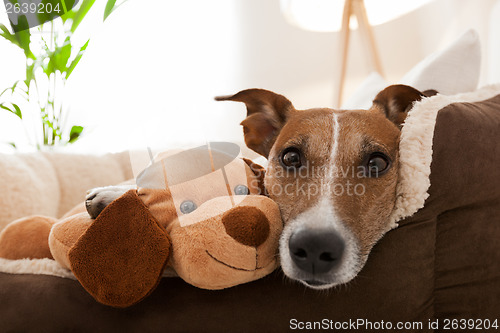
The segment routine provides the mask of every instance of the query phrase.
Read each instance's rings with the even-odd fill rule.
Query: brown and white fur
[[[372,248],[381,237],[392,228],[389,218],[395,204],[399,162],[398,156],[400,129],[412,104],[422,98],[437,93],[433,91],[420,92],[412,87],[396,85],[385,89],[378,94],[369,110],[335,110],[327,108],[317,108],[299,111],[283,96],[263,89],[248,89],[231,96],[222,96],[215,99],[243,102],[247,108],[247,117],[242,123],[247,146],[268,159],[269,163],[265,178],[265,185],[270,197],[278,203],[285,225],[280,241],[281,266],[287,276],[315,289],[324,289],[350,281],[357,275],[364,265]],[[87,210],[95,217],[110,202],[128,189],[119,187],[97,189],[90,192],[87,199]]]
[[[268,158],[269,163],[265,179],[266,188],[271,198],[278,203],[285,223],[285,228],[280,240],[281,267],[288,277],[315,289],[323,289],[351,281],[363,267],[373,246],[391,227],[389,217],[395,203],[398,178],[398,153],[400,128],[412,104],[426,95],[436,94],[432,91],[420,92],[412,87],[397,85],[388,87],[378,94],[370,110],[336,110],[325,108],[317,108],[299,111],[284,96],[260,89],[245,90],[231,96],[216,97],[216,100],[240,101],[246,104],[248,112],[247,117],[241,124],[244,130],[245,141],[249,148]],[[381,166],[370,174],[374,166]],[[296,163],[298,153],[300,162]]]

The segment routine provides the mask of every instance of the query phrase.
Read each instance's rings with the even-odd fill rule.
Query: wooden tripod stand
[[[383,76],[383,72],[372,29],[368,19],[364,3],[364,0],[345,0],[343,15],[342,19],[341,34],[340,42],[341,46],[342,54],[340,58],[340,69],[336,78],[335,104],[336,108],[340,107],[342,100],[342,96],[344,88],[347,65],[348,52],[350,35],[350,20],[353,15],[356,17],[359,28],[363,36],[364,42],[368,49],[367,51],[370,55],[373,68],[381,75]]]

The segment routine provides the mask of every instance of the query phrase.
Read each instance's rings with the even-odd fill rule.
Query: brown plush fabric
[[[271,272],[278,266],[277,255],[278,241],[282,231],[282,222],[278,206],[275,202],[264,196],[254,195],[240,196],[241,201],[234,208],[227,197],[218,197],[206,202],[195,211],[185,216],[184,225],[177,219],[170,224],[167,229],[172,241],[172,253],[169,264],[182,279],[195,286],[206,289],[221,289],[248,282],[263,277]],[[256,231],[257,237],[252,235],[252,231]],[[228,231],[227,225],[232,226]],[[260,227],[264,230],[255,230]]]
[[[212,143],[210,153],[205,146],[166,157],[145,169],[137,178],[137,194],[152,215],[165,228],[172,242],[172,253],[168,264],[184,281],[201,288],[214,290],[228,288],[258,279],[270,273],[278,266],[277,251],[283,224],[277,203],[266,197],[254,194],[262,193],[258,183],[263,174],[262,168],[256,164],[237,158],[238,146],[235,154],[228,154],[215,148],[220,144]],[[191,200],[197,207],[193,212],[183,213],[179,206],[186,200]],[[239,186],[247,186],[249,195],[235,195],[235,189]]]
[[[67,269],[71,269],[71,266],[68,255],[71,248],[75,245],[78,240],[88,229],[94,222],[89,216],[88,213],[82,213],[63,219],[54,225],[48,238],[50,250],[53,257],[57,262]]]
[[[252,182],[252,183],[250,187],[250,192],[252,193],[264,195],[268,195],[264,184],[265,173],[265,169],[260,165],[255,163],[251,160],[246,158],[243,158],[244,162],[248,165],[250,169],[256,177],[257,181]]]
[[[346,286],[319,292],[288,281],[279,271],[254,282],[215,292],[195,288],[176,278],[164,278],[150,297],[128,309],[117,309],[104,306],[94,301],[77,282],[56,277],[0,274],[1,327],[7,331],[36,331],[43,327],[48,331],[75,330],[85,331],[216,332],[290,332],[290,320],[309,321],[333,320],[337,322],[361,319],[373,322],[422,322],[422,330],[400,330],[404,332],[452,332],[444,329],[444,319],[479,319],[500,320],[500,161],[500,96],[479,103],[459,103],[448,106],[439,112],[434,136],[430,194],[423,209],[400,223],[400,227],[388,233],[374,248],[366,265],[356,278]],[[439,328],[434,330],[428,327],[428,319],[439,320]],[[366,326],[358,329],[347,329],[342,331],[360,332],[367,331]]]
[[[74,207],[62,216],[61,219],[63,219],[67,217],[82,213],[87,213],[87,212],[84,202],[80,203]]]
[[[0,258],[13,259],[13,260],[27,258],[33,259],[46,258],[53,258],[49,249],[48,239],[50,231],[53,225],[57,220],[52,218],[41,216],[29,216],[13,222],[0,232]]]
[[[222,217],[222,223],[223,223],[227,233],[235,240],[244,245],[257,247],[266,241],[269,235],[269,220],[263,212],[255,207],[241,206],[242,207],[237,207],[225,213]]]
[[[105,208],[95,221],[69,251],[69,259],[72,271],[86,290],[101,303],[117,307],[126,307],[139,301],[149,294],[156,286],[166,265],[170,248],[170,241],[165,231],[153,217],[138,197],[135,190],[131,190]]]

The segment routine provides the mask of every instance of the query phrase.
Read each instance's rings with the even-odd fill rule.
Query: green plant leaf
[[[30,48],[30,42],[31,36],[30,29],[26,29],[17,32],[14,34],[17,41],[17,45],[22,48],[25,54],[26,58],[29,58],[35,60],[36,58],[34,54],[32,52]],[[19,22],[23,21],[27,26],[27,20],[25,15],[17,17]]]
[[[17,104],[11,103],[15,110],[14,114],[15,113],[21,120],[22,118],[22,114],[21,110]]]
[[[29,91],[30,82],[34,79],[35,75],[36,68],[35,63],[36,65],[35,61],[32,65],[26,66],[26,78],[24,81]]]
[[[78,0],[62,0],[61,3],[63,6],[63,8],[64,14],[60,16],[64,24],[67,21],[68,19],[73,20],[74,17],[76,13],[76,10],[74,10],[75,5]]]
[[[31,59],[35,59],[34,55],[30,49],[30,40],[31,34],[29,29],[23,30],[18,32],[12,35],[7,28],[2,24],[0,24],[0,30],[3,30],[0,34],[2,37],[8,40],[19,47],[24,51],[26,57]],[[26,16],[21,16],[17,19],[26,21]]]
[[[8,40],[14,44],[18,46],[20,46],[19,45],[16,38],[15,39],[15,35],[10,33],[10,32],[6,27],[4,24],[0,24],[0,30],[2,30],[2,32],[0,34],[2,37]]]
[[[82,133],[84,128],[81,126],[73,126],[70,131],[68,143],[73,143],[79,139]]]
[[[12,93],[14,92],[16,88],[20,81],[19,80],[15,82],[11,88],[10,88]]]
[[[8,142],[6,143],[12,147],[17,150],[17,147],[15,143],[13,142]]]
[[[6,107],[3,103],[1,105],[0,103],[0,108],[1,108],[13,113],[13,112],[10,108]]]
[[[68,36],[63,46],[57,47],[54,51],[49,54],[49,63],[43,68],[48,77],[49,75],[56,71],[63,73],[67,72],[68,68],[67,66],[68,62],[71,52],[72,46]]]
[[[0,97],[6,92],[10,90],[11,88],[12,87],[7,87],[9,88],[5,88],[0,94]]]
[[[90,40],[90,38],[80,49],[78,53],[69,66],[66,72],[66,77],[64,78],[68,79],[71,74],[79,62],[85,51],[87,47]]]
[[[1,96],[6,92],[10,90],[12,95],[16,89],[16,88],[20,81],[19,80],[15,82],[12,86],[5,89],[0,93],[0,97]]]
[[[22,119],[22,114],[20,109],[16,104],[12,103],[11,103],[14,109],[14,110],[6,106],[5,105],[3,102],[1,105],[0,103],[0,108],[4,109],[14,114],[21,119]]]
[[[103,20],[104,22],[111,13],[112,13],[115,8],[115,6],[116,0],[108,0],[106,4],[104,12]]]
[[[76,11],[74,10],[69,10],[71,11],[68,11],[63,15],[61,17],[64,24],[67,20],[73,20],[76,14]]]
[[[128,0],[123,0],[117,4],[115,3],[118,1],[114,0],[108,0],[106,5],[104,13],[103,20],[104,22],[108,17],[108,16],[123,4]]]
[[[74,33],[88,12],[92,7],[95,1],[96,0],[83,0],[80,7],[79,8],[75,14],[73,18],[72,26],[71,27],[71,32]]]
[[[66,70],[67,67],[66,66],[68,62],[69,56],[70,58],[72,48],[73,46],[72,44],[69,36],[67,36],[65,41],[62,47],[60,47],[59,58],[59,60]]]
[[[66,5],[65,0],[61,0],[60,2],[62,6],[63,12],[66,13],[67,13],[68,10]]]

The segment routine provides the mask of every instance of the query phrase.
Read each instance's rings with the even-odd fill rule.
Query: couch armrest
[[[98,156],[49,152],[39,153],[4,155],[0,155],[0,186],[3,190],[3,197],[0,203],[0,230],[15,219],[34,214],[59,217],[78,203],[83,201],[87,190],[94,187],[118,184],[133,177],[128,152]]]

